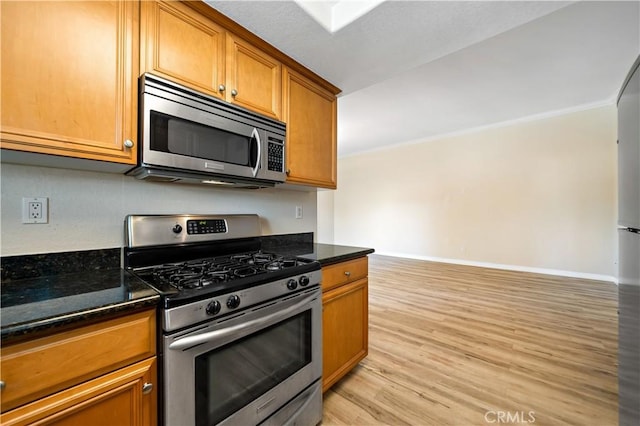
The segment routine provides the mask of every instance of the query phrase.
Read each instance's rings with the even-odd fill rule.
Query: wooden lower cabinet
[[[346,283],[337,287],[323,277],[323,288],[328,287],[331,289],[323,291],[323,392],[327,390],[358,364],[368,353],[368,278],[351,279]],[[367,258],[363,258],[350,266],[362,268],[362,264],[367,265]],[[333,268],[344,268],[343,264],[332,265]],[[332,276],[323,270],[323,276]],[[346,270],[350,275],[352,271]]]
[[[48,424],[71,425],[155,425],[157,421],[155,310],[151,309],[60,332],[50,335],[16,343],[3,344],[0,353],[0,373],[4,388],[0,391],[1,405],[0,425]]]
[[[148,426],[157,424],[156,363],[156,357],[148,359],[47,397],[5,413],[0,418],[0,423],[5,426],[37,424],[55,425],[130,426]]]

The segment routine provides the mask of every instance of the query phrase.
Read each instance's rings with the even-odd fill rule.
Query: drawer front
[[[365,277],[368,275],[368,259],[366,256],[357,259],[339,263],[322,268],[323,279],[322,284],[323,291],[325,291]]]
[[[5,385],[0,394],[0,399],[3,412],[29,402],[149,357],[155,355],[155,310],[150,310],[123,317],[114,319],[14,345],[2,347],[0,354],[1,379]]]

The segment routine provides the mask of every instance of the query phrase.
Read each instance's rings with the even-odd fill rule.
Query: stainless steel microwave
[[[285,159],[286,124],[263,116],[150,74],[144,74],[140,79],[139,116],[139,165],[126,173],[139,179],[170,182],[205,183],[256,188],[273,186],[286,180]]]

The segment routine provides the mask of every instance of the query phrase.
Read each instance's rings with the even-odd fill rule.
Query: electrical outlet
[[[298,219],[302,219],[303,217],[303,210],[302,206],[296,206],[295,209],[295,218]]]
[[[35,223],[48,223],[48,198],[44,197],[32,197],[28,198],[26,197],[22,199],[22,223],[28,224]]]

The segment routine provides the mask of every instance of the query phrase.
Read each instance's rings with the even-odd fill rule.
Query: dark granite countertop
[[[293,256],[317,261],[323,266],[354,259],[365,256],[369,254],[374,253],[374,249],[368,248],[315,243],[304,243],[300,244],[293,244],[285,246],[275,247],[270,249],[282,255]]]
[[[110,316],[157,305],[160,296],[142,281],[118,267],[120,248],[97,250],[8,257],[2,258],[2,278],[0,308],[0,337],[2,341],[23,339],[75,325],[97,321]],[[373,253],[373,249],[367,248],[313,243],[313,233],[303,233],[263,237],[263,249],[284,255],[316,260],[323,266],[358,258]]]
[[[374,253],[375,250],[371,248],[367,248],[347,246],[324,244],[314,244],[314,249],[312,253],[300,255],[297,256],[319,261],[324,266],[349,260],[365,256]]]
[[[16,339],[72,324],[91,321],[140,308],[155,306],[159,300],[159,295],[142,281],[120,268],[113,268],[96,271],[69,273],[31,278],[20,279],[3,282],[1,287],[0,336],[5,343],[7,339]]]

